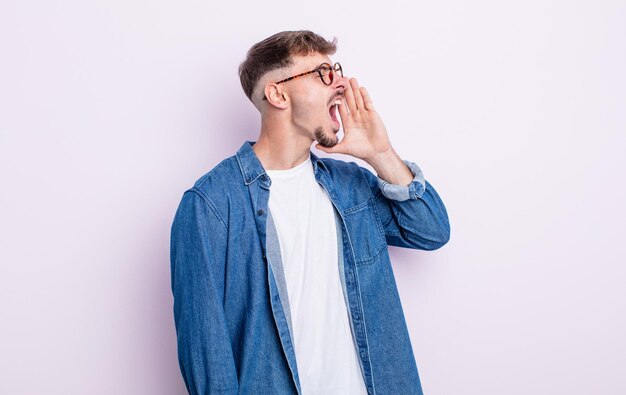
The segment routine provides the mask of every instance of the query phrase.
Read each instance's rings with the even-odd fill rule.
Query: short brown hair
[[[294,64],[292,56],[296,55],[301,56],[305,56],[311,53],[319,53],[323,55],[333,55],[336,51],[337,38],[334,37],[332,43],[322,37],[308,30],[301,30],[299,31],[285,31],[277,33],[253,45],[247,53],[247,57],[239,66],[239,76],[242,87],[247,97],[252,101],[252,96],[256,85],[263,76],[268,72],[277,69],[288,67]]]

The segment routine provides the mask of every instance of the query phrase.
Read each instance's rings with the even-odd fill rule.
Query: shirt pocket
[[[365,265],[374,263],[378,257],[386,248],[386,241],[384,235],[384,231],[376,210],[374,198],[370,198],[362,203],[344,210],[344,218],[352,249],[354,253],[355,261],[356,265]]]

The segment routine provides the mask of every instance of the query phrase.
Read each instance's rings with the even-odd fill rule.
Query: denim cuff
[[[416,163],[406,160],[402,161],[407,165],[414,176],[412,182],[408,185],[391,184],[384,180],[378,177],[378,183],[383,195],[390,199],[398,201],[404,201],[410,199],[416,199],[422,196],[425,190],[425,182],[423,174],[419,167]]]

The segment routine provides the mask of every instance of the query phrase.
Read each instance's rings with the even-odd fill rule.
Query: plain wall
[[[367,88],[400,157],[416,162],[445,202],[451,222],[451,241],[434,252],[389,248],[425,393],[429,395],[626,394],[626,323],[625,182],[626,82],[626,4],[622,1],[463,1],[365,3],[355,0],[328,2],[91,1],[61,0],[55,2],[1,0],[0,15],[0,394],[185,394],[178,366],[170,284],[169,243],[171,221],[185,189],[246,141],[258,138],[260,117],[241,89],[236,70],[251,45],[278,31],[308,29],[339,42],[332,60],[341,62],[347,75]]]

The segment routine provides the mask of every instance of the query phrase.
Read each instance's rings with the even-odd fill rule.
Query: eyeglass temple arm
[[[277,82],[277,84],[280,83],[311,73],[315,72],[319,72],[320,66],[319,68],[291,77],[285,80]],[[334,71],[338,71],[343,69],[342,68],[341,66],[338,62],[333,65],[332,65],[330,69]],[[265,93],[262,99],[263,100],[267,100]],[[343,75],[343,73],[340,74]]]

